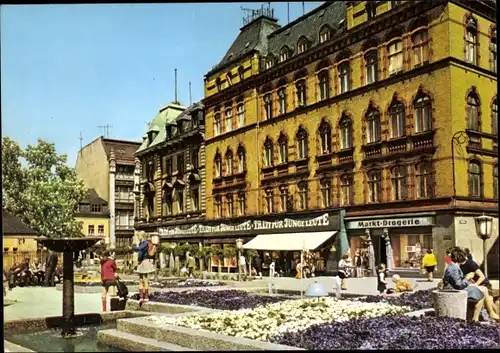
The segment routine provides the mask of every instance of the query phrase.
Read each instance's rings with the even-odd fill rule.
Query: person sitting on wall
[[[395,273],[392,277],[392,281],[394,282],[395,292],[399,293],[406,292],[410,292],[414,290],[413,286],[408,281],[401,279],[399,275]]]
[[[15,287],[16,281],[17,283],[17,278],[19,274],[21,271],[21,265],[17,262],[13,264],[13,265],[9,270],[7,274],[7,276],[9,284],[9,290],[10,290]]]
[[[19,275],[20,277],[20,282],[23,286],[27,286],[32,282],[32,278],[30,268],[30,258],[26,257],[24,262],[21,266],[21,271]]]
[[[35,259],[33,263],[31,264],[30,269],[30,270],[32,277],[37,279],[37,284],[42,284],[45,272],[42,265],[38,259]]]
[[[470,250],[468,248],[464,248],[464,251],[467,257],[467,260],[472,261],[474,261],[471,252],[470,254]]]

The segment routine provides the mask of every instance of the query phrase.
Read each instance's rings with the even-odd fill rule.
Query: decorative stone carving
[[[444,317],[442,316],[457,318],[465,320],[467,319],[467,291],[453,290],[433,290],[431,295],[436,317]]]

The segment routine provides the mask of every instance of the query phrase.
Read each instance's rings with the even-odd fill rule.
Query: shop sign
[[[221,224],[213,226],[198,224],[192,226],[188,228],[173,227],[163,228],[159,228],[159,233],[161,236],[182,235],[216,234],[223,233],[239,233],[253,231],[284,230],[292,230],[298,228],[310,228],[331,226],[331,219],[328,213],[312,219],[301,220],[284,218],[286,219],[275,221],[252,220],[236,225]]]
[[[434,225],[434,217],[411,217],[407,218],[380,219],[374,220],[364,220],[348,221],[346,229],[362,229],[385,228],[410,227],[430,226]]]

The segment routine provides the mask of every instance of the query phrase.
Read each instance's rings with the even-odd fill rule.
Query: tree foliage
[[[87,190],[83,182],[77,178],[74,169],[66,165],[67,159],[67,154],[57,155],[55,148],[55,144],[39,139],[37,145],[29,145],[23,150],[18,143],[7,137],[2,138],[2,199],[3,207],[17,217],[34,230],[41,235],[51,237],[69,237],[82,236],[80,225],[74,218],[79,202],[85,197]]]

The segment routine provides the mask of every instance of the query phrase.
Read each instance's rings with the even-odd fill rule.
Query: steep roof
[[[111,139],[107,138],[102,138],[103,143],[106,154],[109,160],[111,152],[112,150],[114,153],[115,159],[117,164],[134,164],[134,155],[140,145],[140,142],[120,140]]]
[[[307,38],[311,47],[319,44],[319,31],[325,24],[329,25],[334,31],[334,36],[339,35],[345,31],[346,19],[346,5],[345,1],[330,1],[325,3],[277,30],[269,35],[268,53],[277,57],[282,47],[286,45],[296,53],[296,46],[299,38],[303,36]]]
[[[20,235],[37,235],[37,233],[26,225],[20,220],[9,212],[2,208],[2,216],[3,236]]]
[[[280,27],[276,19],[266,16],[260,16],[248,24],[242,27],[237,37],[233,42],[229,49],[219,63],[212,68],[207,74],[207,76],[221,69],[230,63],[235,62],[248,53],[254,50],[258,51],[262,55],[267,55],[267,36]]]
[[[87,191],[87,195],[85,197],[80,203],[81,204],[86,204],[101,205],[105,205],[109,204],[103,199],[99,196],[95,189],[91,188],[90,187]]]
[[[159,112],[151,122],[150,126],[147,132],[143,137],[143,141],[139,148],[134,152],[136,153],[141,152],[149,148],[159,144],[166,140],[166,133],[165,126],[167,123],[172,121],[180,115],[186,108],[179,104],[174,103],[170,103],[159,111]],[[148,141],[148,133],[156,131],[157,135],[152,142]]]

